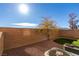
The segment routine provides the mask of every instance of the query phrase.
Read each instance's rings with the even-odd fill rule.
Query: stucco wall
[[[21,46],[29,45],[30,44],[36,43],[41,41],[47,40],[47,38],[45,34],[42,34],[41,32],[39,33],[35,31],[38,31],[38,29],[18,29],[18,28],[0,28],[0,30],[1,32],[4,32],[5,40],[4,40],[4,48],[6,50],[6,49],[11,49],[11,48],[21,47]],[[50,32],[50,39],[52,39],[52,40],[56,38],[58,34],[53,33],[56,31],[52,31],[52,32]],[[41,33],[41,34],[40,33]]]
[[[43,35],[35,32],[35,29],[23,29],[9,28],[1,28],[0,31],[4,32],[5,39],[4,42],[4,49],[7,49],[19,47],[27,45],[34,43],[40,42],[41,41],[46,40],[46,37]]]
[[[54,39],[58,38],[59,34],[59,30],[58,29],[54,29],[50,31],[50,39],[52,40],[56,40]]]
[[[69,38],[73,38],[74,39],[79,38],[79,30],[60,30],[60,34],[59,32],[60,35],[58,35],[64,37]]]

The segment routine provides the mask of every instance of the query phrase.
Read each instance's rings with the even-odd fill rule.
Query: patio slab
[[[44,56],[45,51],[46,51],[51,48],[54,47],[62,48],[62,45],[60,45],[56,43],[51,40],[47,40],[37,43],[26,46],[21,47],[17,48],[15,48],[8,50],[4,51],[3,56]]]

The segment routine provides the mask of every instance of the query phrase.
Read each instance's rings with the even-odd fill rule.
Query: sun
[[[19,12],[23,14],[27,14],[29,10],[28,5],[24,4],[20,4],[19,7]]]

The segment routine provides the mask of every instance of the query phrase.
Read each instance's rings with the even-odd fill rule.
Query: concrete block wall
[[[46,37],[45,36],[41,34],[39,36],[39,33],[37,33],[36,34],[35,29],[23,29],[9,28],[1,28],[0,31],[3,32],[4,32],[5,39],[4,40],[4,47],[5,51],[7,49],[15,48],[28,45],[42,41],[46,40]]]
[[[39,33],[35,31],[37,30],[38,32],[38,29],[32,29],[24,28],[26,29],[22,28],[24,29],[20,28],[0,28],[0,31],[3,32],[4,32],[4,37],[5,35],[4,40],[4,50],[8,49],[15,48],[28,45],[39,42],[46,40],[47,40],[47,39],[46,35],[41,33],[42,32]],[[53,32],[50,32],[50,39],[53,40],[58,37],[58,33],[55,33],[55,31],[51,31]]]
[[[61,34],[58,36],[69,38],[71,38],[75,40],[79,38],[79,30],[60,30],[59,34]]]

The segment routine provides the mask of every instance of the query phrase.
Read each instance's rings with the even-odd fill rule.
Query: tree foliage
[[[46,17],[44,17],[42,22],[40,23],[38,27],[41,29],[49,29],[56,28],[56,26],[55,22]]]
[[[42,21],[38,26],[40,33],[41,33],[45,34],[48,40],[49,40],[50,35],[50,31],[51,33],[54,29],[55,31],[53,32],[56,32],[57,27],[54,21],[52,20],[49,19],[51,18],[44,17]]]

